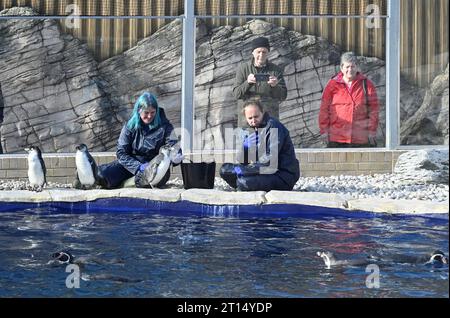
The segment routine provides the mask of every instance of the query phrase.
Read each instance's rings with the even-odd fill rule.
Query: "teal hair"
[[[151,107],[156,109],[156,114],[154,118],[151,123],[147,125],[149,129],[151,129],[159,127],[161,123],[160,112],[158,104],[155,96],[151,93],[145,92],[138,98],[134,105],[133,112],[131,117],[127,123],[127,127],[131,130],[135,130],[139,128],[145,126],[140,117],[140,112]]]

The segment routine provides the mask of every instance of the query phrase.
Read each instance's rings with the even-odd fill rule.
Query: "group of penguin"
[[[77,180],[83,189],[91,188],[96,184],[98,173],[97,175],[98,169],[97,164],[89,152],[87,147],[85,144],[81,144],[76,147],[76,156],[75,160],[77,172]],[[42,152],[38,146],[32,146],[24,150],[28,152],[28,180],[32,191],[41,191],[46,183],[46,167],[45,162],[42,156]]]
[[[88,148],[85,144],[81,144],[76,147],[76,153],[75,160],[77,175],[74,184],[75,188],[86,190],[87,189],[91,189],[100,184],[97,164],[91,154],[89,153]],[[30,188],[30,190],[40,192],[46,183],[46,167],[45,162],[42,156],[42,152],[38,146],[32,146],[24,150],[28,152],[28,177]],[[161,147],[160,152],[153,160],[151,160],[145,172],[145,176],[150,186],[153,187],[157,185],[169,168],[171,160],[170,156],[171,154],[169,150],[164,147]]]
[[[332,267],[353,266],[361,266],[370,264],[374,263],[393,264],[417,264],[430,265],[434,267],[440,267],[444,265],[448,265],[449,263],[448,257],[440,250],[436,250],[431,253],[427,255],[396,255],[382,258],[376,257],[370,255],[364,258],[341,260],[337,259],[335,255],[331,252],[327,251],[319,251],[315,254],[322,259],[326,268],[331,269]]]

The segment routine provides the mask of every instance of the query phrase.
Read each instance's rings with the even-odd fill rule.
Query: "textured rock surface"
[[[423,96],[422,98],[415,98],[412,103],[408,103],[409,107],[402,107],[409,110],[409,115],[406,110],[403,112],[401,128],[401,143],[405,145],[422,145],[445,144],[449,144],[449,65],[447,64],[445,71],[436,77],[428,89],[424,91],[419,89],[419,94]],[[418,108],[413,107],[416,101],[421,101]],[[414,95],[418,92],[410,92]]]
[[[399,175],[402,180],[409,180],[426,183],[439,183],[448,184],[449,180],[449,150],[417,150],[407,152],[399,156],[395,167],[394,172]]]
[[[33,20],[29,19],[0,20],[0,77],[4,106],[4,120],[1,127],[4,152],[21,152],[27,145],[38,144],[43,152],[73,152],[75,143],[84,142],[93,150],[105,150],[113,148],[116,143],[115,137],[120,129],[120,123],[115,116],[115,111],[104,92],[97,68],[97,64],[88,51],[87,46],[71,36],[60,33],[58,24],[54,20],[48,19]],[[0,14],[34,15],[31,9],[13,8],[12,11],[5,10]]]
[[[0,128],[4,151],[10,153],[21,152],[28,144],[38,144],[44,152],[73,152],[73,145],[82,142],[87,144],[91,151],[114,151],[120,129],[129,116],[136,97],[146,90],[156,94],[160,103],[175,126],[180,125],[181,93],[181,49],[182,27],[181,20],[175,20],[127,51],[98,64],[87,49],[86,45],[71,36],[62,34],[56,22],[50,19],[28,20],[0,20],[0,83],[4,105],[4,121]],[[199,148],[223,148],[224,127],[233,127],[236,123],[236,104],[231,89],[237,65],[250,58],[251,41],[262,33],[269,38],[272,46],[268,59],[283,67],[288,89],[288,97],[280,106],[280,118],[290,131],[295,147],[322,147],[317,138],[319,130],[317,120],[322,90],[328,81],[338,70],[338,62],[341,51],[339,47],[321,38],[293,32],[263,21],[253,20],[239,27],[223,26],[210,30],[198,19],[197,26],[195,109],[196,127],[204,135],[194,138]],[[402,128],[405,134],[421,138],[428,143],[441,143],[442,139],[433,139],[437,131],[448,139],[448,105],[445,111],[445,95],[448,102],[448,83],[438,79],[430,91],[431,97],[421,102],[426,93],[409,86],[402,97],[402,119],[411,119]],[[376,84],[381,105],[379,135],[379,146],[384,145],[385,118],[385,63],[379,59],[360,57],[361,70]],[[5,9],[0,14],[33,15],[33,10],[24,8]],[[426,101],[439,92],[443,98],[439,109]],[[422,123],[434,122],[433,131],[425,129]],[[432,118],[426,117],[428,107],[434,107]]]

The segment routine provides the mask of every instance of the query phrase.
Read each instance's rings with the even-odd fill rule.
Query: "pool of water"
[[[156,213],[118,213],[70,214],[48,208],[35,208],[20,211],[0,213],[0,297],[276,297],[449,297],[448,266],[437,268],[421,264],[379,263],[379,286],[368,286],[366,282],[373,271],[366,272],[366,266],[350,266],[327,269],[321,259],[316,256],[317,250],[328,250],[345,259],[358,258],[367,255],[385,256],[426,254],[439,248],[448,255],[448,221],[417,217],[386,217],[352,218],[335,216],[271,217],[258,215],[241,217],[222,217],[203,215],[193,213],[185,216]],[[66,265],[49,263],[52,253],[62,249],[70,251],[81,263],[81,278],[79,288],[67,288],[65,279],[76,272],[66,272]]]

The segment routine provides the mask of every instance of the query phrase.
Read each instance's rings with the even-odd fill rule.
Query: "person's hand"
[[[377,145],[377,143],[376,136],[372,135],[369,135],[368,140],[370,146],[372,147],[376,147]]]
[[[147,161],[146,163],[142,163],[139,167],[139,171],[142,172],[146,169],[149,164]]]
[[[272,75],[269,78],[268,84],[272,87],[275,87],[278,83],[279,82],[277,77]]]
[[[237,177],[241,177],[243,174],[242,170],[240,166],[235,166],[233,169],[233,171],[236,175]]]
[[[259,139],[257,134],[255,133],[251,133],[244,141],[244,147],[246,148],[250,148],[257,145],[258,143],[258,139]]]
[[[247,80],[248,83],[251,84],[255,84],[256,82],[256,78],[254,74],[249,74]]]
[[[176,165],[178,165],[184,158],[183,154],[182,153],[181,149],[171,157],[171,162]]]
[[[329,141],[328,134],[321,134],[319,138],[322,143],[326,145],[327,145]]]

